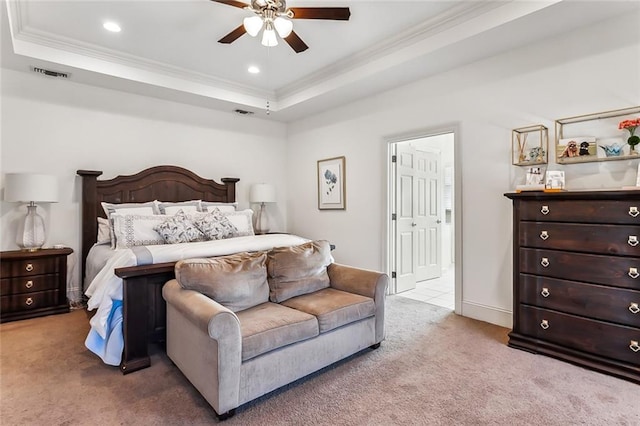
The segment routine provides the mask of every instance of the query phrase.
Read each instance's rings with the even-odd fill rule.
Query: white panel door
[[[441,234],[441,206],[442,194],[440,194],[440,154],[432,152],[418,152],[417,162],[419,166],[416,177],[420,182],[418,196],[420,209],[417,216],[417,229],[420,235],[418,249],[418,267],[416,271],[416,280],[421,281],[440,277],[442,273]]]
[[[416,288],[416,248],[417,244],[414,219],[415,203],[414,195],[416,191],[415,186],[415,155],[417,151],[405,144],[396,144],[396,151],[396,234],[396,258],[395,262],[396,276],[396,292],[402,292]]]

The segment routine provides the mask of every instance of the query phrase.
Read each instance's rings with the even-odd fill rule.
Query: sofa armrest
[[[186,290],[181,288],[177,280],[170,280],[163,288],[163,297],[167,303],[171,304],[195,325],[204,331],[208,333],[210,337],[217,340],[230,336],[236,336],[240,341],[240,323],[235,313],[201,293],[191,290]]]
[[[384,316],[386,293],[389,282],[389,278],[387,274],[379,272],[357,268],[340,264],[332,263],[327,269],[330,281],[330,286],[336,289],[361,295],[374,299],[376,310],[376,344],[384,340]]]
[[[224,414],[238,406],[242,343],[240,323],[235,313],[206,296],[196,291],[183,289],[175,279],[166,283],[162,288],[163,297],[167,303],[167,352],[172,360],[189,380],[200,392],[214,408],[218,414]]]
[[[328,273],[331,287],[340,290],[357,294],[375,299],[377,295],[386,294],[389,279],[387,275],[383,273],[374,271],[357,268],[340,264],[333,263],[328,266]]]

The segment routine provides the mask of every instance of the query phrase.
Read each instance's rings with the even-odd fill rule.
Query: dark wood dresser
[[[70,312],[66,294],[67,280],[67,256],[73,252],[69,247],[60,249],[41,249],[33,252],[25,251],[5,251],[0,253],[0,322],[5,322],[59,313]]]
[[[640,383],[640,191],[573,191],[556,193],[533,192],[509,193],[504,195],[513,200],[514,245],[513,250],[513,329],[509,335],[509,346],[551,356],[602,372]]]

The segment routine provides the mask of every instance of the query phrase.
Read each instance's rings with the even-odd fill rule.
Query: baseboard
[[[512,328],[512,312],[502,309],[490,306],[475,303],[467,301],[462,301],[462,316],[468,317],[504,327],[508,328]]]

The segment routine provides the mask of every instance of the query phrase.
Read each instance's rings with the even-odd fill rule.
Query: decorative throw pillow
[[[254,232],[252,220],[253,210],[249,209],[245,209],[247,210],[228,212],[222,210],[222,213],[233,225],[237,230],[233,237],[242,236],[246,236],[255,235]]]
[[[178,261],[175,266],[175,276],[182,288],[197,291],[204,294],[232,311],[237,312],[267,302],[269,298],[269,288],[267,283],[266,260],[267,256],[265,252],[256,252],[252,253],[239,253],[231,255],[202,259],[190,259]]]
[[[164,240],[153,228],[164,221],[169,217],[161,215],[144,215],[128,214],[124,215],[116,214],[112,215],[114,235],[114,248],[129,248],[135,246],[165,244]]]
[[[219,209],[214,207],[209,213],[203,213],[192,216],[193,223],[204,235],[207,240],[216,240],[229,238],[234,236],[238,231],[236,227],[221,213]]]
[[[160,214],[171,215],[175,215],[179,210],[183,210],[186,213],[201,212],[201,200],[196,200],[180,202],[164,202],[155,200],[155,205]]]
[[[223,212],[232,212],[237,210],[238,203],[236,202],[233,203],[217,202],[201,201],[201,207],[203,212],[210,212],[213,208],[217,208]]]
[[[330,245],[328,241],[318,240],[291,247],[280,247],[272,249],[268,253],[267,269],[270,292],[270,301],[279,303],[293,297],[314,292],[329,287],[329,278],[327,272],[327,268],[333,261],[330,251]]]
[[[113,218],[113,214],[126,215],[130,214],[135,215],[149,215],[158,214],[157,208],[155,206],[155,201],[150,202],[136,203],[113,203],[101,202],[101,205],[109,222],[111,242],[111,248],[115,249],[117,244],[116,243],[115,227]]]
[[[205,240],[203,233],[196,227],[183,210],[179,210],[174,216],[171,216],[167,219],[153,228],[158,234],[160,234],[166,243],[172,244],[201,241]]]

